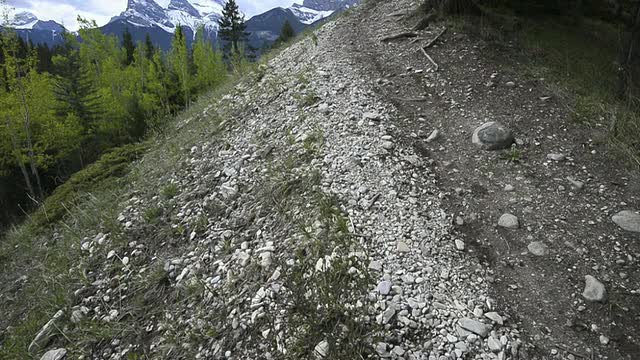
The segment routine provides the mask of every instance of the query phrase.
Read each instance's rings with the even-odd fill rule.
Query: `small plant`
[[[178,193],[178,188],[176,184],[172,183],[169,184],[162,189],[161,194],[167,199],[171,199],[175,197]]]
[[[146,209],[144,213],[143,217],[146,222],[151,224],[156,222],[160,217],[162,213],[162,210],[158,207],[151,207],[147,209]]]
[[[503,153],[501,157],[505,160],[511,163],[515,163],[520,162],[522,158],[522,154],[521,150],[514,146],[508,151]]]

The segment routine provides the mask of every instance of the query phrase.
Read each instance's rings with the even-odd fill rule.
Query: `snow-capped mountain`
[[[47,21],[43,21],[37,18],[37,16],[32,13],[28,12],[19,12],[14,15],[13,19],[9,20],[8,25],[13,28],[17,30],[37,30],[50,31],[60,33],[64,31],[64,27],[56,22],[51,20]]]
[[[50,46],[60,43],[62,40],[62,34],[66,31],[64,27],[56,22],[51,20],[47,21],[43,21],[39,19],[32,13],[23,11],[17,13],[7,22],[7,26],[13,28],[24,40],[29,41],[35,44],[44,43]]]
[[[302,23],[310,25],[328,17],[334,14],[334,13],[343,11],[357,4],[360,0],[305,0],[301,3],[295,3],[289,8]]]
[[[160,0],[156,1],[152,0],[128,0],[127,6],[126,10],[116,17],[112,18],[111,23],[120,21],[124,21],[131,25],[139,27],[148,28],[157,27],[172,34],[178,26],[189,28],[194,35],[199,27],[203,26],[209,31],[217,30],[217,23],[224,3],[223,0]]]

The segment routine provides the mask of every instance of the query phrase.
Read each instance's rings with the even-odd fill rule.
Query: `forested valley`
[[[125,32],[122,40],[101,33],[95,22],[80,19],[79,37],[71,33],[64,34],[64,44],[50,48],[46,45],[26,42],[9,29],[3,30],[0,42],[0,223],[4,224],[36,207],[43,198],[77,171],[92,163],[107,151],[116,147],[137,142],[153,131],[163,131],[163,124],[168,117],[187,106],[197,95],[222,83],[227,75],[245,61],[242,56],[231,56],[227,61],[223,60],[223,50],[215,49],[213,42],[202,31],[198,32],[193,46],[189,48],[182,30],[176,31],[170,51],[164,52],[154,46],[149,37],[145,42],[134,44],[129,33]]]

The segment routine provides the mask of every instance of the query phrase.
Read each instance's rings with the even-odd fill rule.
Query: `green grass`
[[[62,219],[77,202],[82,194],[90,190],[115,186],[118,178],[125,176],[129,170],[131,162],[140,158],[148,148],[148,143],[137,143],[123,146],[109,151],[93,164],[73,175],[69,180],[59,187],[45,200],[43,204],[31,217],[27,223],[32,229],[42,229]]]

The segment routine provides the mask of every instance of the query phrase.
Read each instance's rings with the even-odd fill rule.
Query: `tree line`
[[[230,0],[225,7],[218,35],[224,46],[218,49],[204,28],[198,29],[192,46],[188,47],[184,32],[179,25],[175,31],[170,50],[165,52],[155,46],[147,34],[146,41],[135,44],[128,29],[121,38],[103,34],[94,21],[78,18],[80,25],[79,35],[65,33],[61,44],[51,48],[44,44],[35,44],[22,40],[13,29],[4,27],[0,35],[0,205],[0,225],[36,206],[49,193],[73,174],[96,160],[107,150],[126,144],[139,141],[152,131],[160,131],[168,118],[190,105],[197,95],[222,84],[230,73],[246,62],[242,48],[247,39],[244,22],[234,1]]]

